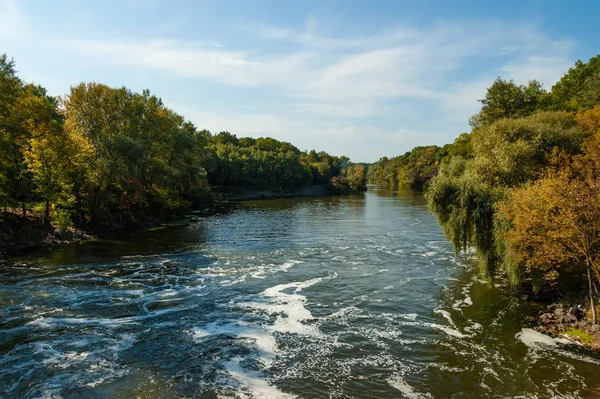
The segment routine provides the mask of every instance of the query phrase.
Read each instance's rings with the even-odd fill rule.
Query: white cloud
[[[392,113],[392,109],[388,106],[383,105],[372,102],[362,102],[358,101],[354,102],[345,101],[340,103],[330,102],[307,102],[289,103],[290,110],[299,115],[312,115],[348,118],[362,118]]]
[[[378,34],[362,38],[334,39],[319,36],[310,22],[304,32],[273,28],[261,28],[257,31],[261,38],[303,43],[312,48],[305,49],[292,46],[287,53],[271,53],[267,44],[253,50],[227,51],[215,43],[205,48],[193,42],[157,41],[96,41],[92,40],[62,41],[64,47],[81,55],[95,58],[114,66],[120,65],[141,70],[160,72],[166,75],[196,79],[215,80],[226,85],[255,87],[262,86],[279,89],[288,97],[313,101],[317,104],[330,104],[332,108],[358,102],[371,105],[363,108],[372,110],[375,116],[378,100],[394,98],[443,99],[447,97],[444,87],[447,74],[467,66],[470,58],[481,57],[511,56],[507,63],[497,71],[519,80],[538,77],[543,81],[557,79],[557,70],[564,70],[569,61],[563,48],[555,48],[533,28],[510,29],[506,26],[495,24],[466,27],[456,24],[441,24],[429,29],[404,28],[395,30],[385,30]],[[324,107],[313,106],[317,112]],[[559,55],[549,54],[552,50]]]
[[[244,59],[248,55],[244,52],[231,52],[196,49],[193,43],[178,43],[171,41],[109,41],[73,40],[71,41],[62,41],[60,46],[65,49],[115,65],[120,65],[161,71],[170,75],[174,74],[190,78],[219,78],[230,77],[234,80],[230,83],[251,84],[252,68],[258,66],[258,62]]]
[[[316,147],[344,153],[362,160],[373,160],[382,155],[394,155],[409,150],[412,146],[450,142],[458,134],[468,128],[468,117],[477,111],[486,89],[498,75],[523,83],[536,78],[550,87],[571,65],[572,42],[551,40],[534,25],[519,26],[506,23],[485,21],[462,23],[458,21],[422,26],[389,26],[362,35],[347,26],[337,30],[311,16],[301,30],[295,30],[258,24],[245,29],[244,46],[229,37],[195,37],[188,40],[144,40],[125,37],[107,40],[97,40],[85,36],[75,39],[28,29],[37,46],[65,55],[65,59],[78,59],[118,74],[125,70],[151,83],[158,76],[167,82],[173,82],[174,92],[181,85],[201,87],[203,82],[215,82],[229,88],[245,88],[243,101],[232,95],[219,110],[210,108],[210,100],[204,101],[205,107],[199,112],[190,104],[173,107],[201,127],[215,131],[228,130],[239,135],[266,135],[292,142],[302,148]],[[15,2],[0,1],[0,38],[27,25]],[[254,113],[239,113],[242,106],[250,103]],[[247,93],[255,93],[263,98],[254,104]],[[49,70],[44,70],[47,81],[62,81],[51,77]],[[173,94],[157,93],[181,101]],[[376,150],[393,152],[375,155]]]

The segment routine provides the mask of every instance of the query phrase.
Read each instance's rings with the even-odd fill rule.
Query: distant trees
[[[449,146],[442,147],[434,146],[423,146],[416,147],[403,155],[389,159],[385,156],[370,166],[368,172],[368,181],[372,184],[381,184],[396,187],[409,187],[417,189],[422,189],[438,172],[439,167],[443,158],[448,155]]]
[[[327,185],[336,191],[356,191],[365,186],[365,178],[364,167],[358,173],[348,162],[348,158],[332,156],[324,152],[317,152],[313,150],[308,153],[302,152],[290,143],[279,141],[272,138],[240,138],[228,132],[222,132],[211,137],[208,144],[209,158],[207,164],[208,180],[213,187],[230,187],[284,190],[303,187],[312,184],[318,184]],[[352,184],[345,184],[347,175],[351,176]]]
[[[366,170],[364,165],[360,164],[352,165],[348,164],[346,168],[342,170],[340,175],[335,176],[330,179],[330,188],[339,193],[347,193],[365,191],[367,190],[366,183]]]

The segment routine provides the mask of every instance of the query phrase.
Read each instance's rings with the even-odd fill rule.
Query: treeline
[[[221,132],[209,138],[209,159],[207,163],[208,180],[211,186],[217,189],[223,187],[238,187],[250,189],[264,189],[268,188],[282,190],[317,184],[328,185],[330,190],[336,192],[349,192],[366,190],[366,172],[364,166],[359,164],[352,165],[347,157],[332,156],[324,152],[317,152],[313,150],[307,153],[301,151],[289,143],[276,140],[272,138],[239,138],[228,132]]]
[[[482,275],[489,278],[499,273],[507,275],[513,286],[529,287],[536,292],[557,289],[559,293],[572,286],[587,288],[596,323],[594,300],[597,296],[600,279],[600,55],[585,63],[578,61],[548,92],[536,80],[525,86],[498,78],[487,91],[480,112],[471,118],[472,132],[467,135],[461,135],[454,144],[469,142],[470,149],[460,153],[448,154],[440,163],[438,175],[431,180],[426,195],[430,208],[436,215],[446,234],[457,250],[475,249]]]
[[[442,147],[436,146],[422,146],[416,147],[402,155],[391,158],[383,157],[376,162],[370,165],[367,174],[367,180],[371,184],[385,185],[391,187],[407,187],[415,189],[425,189],[430,180],[438,174],[439,168],[443,159],[449,156],[461,155],[462,156],[468,156],[472,153],[470,134],[464,133],[457,138],[453,144],[447,144]]]
[[[0,62],[0,199],[5,215],[9,208],[19,208],[26,218],[28,205],[43,204],[45,221],[61,226],[91,227],[133,223],[142,217],[164,218],[210,204],[212,200],[211,187],[267,188],[277,190],[298,188],[312,184],[327,184],[334,192],[348,192],[365,189],[365,167],[351,164],[347,157],[335,157],[323,152],[302,152],[292,145],[269,138],[239,138],[227,132],[212,135],[209,131],[196,128],[193,124],[164,105],[161,99],[147,91],[137,93],[125,88],[112,88],[98,83],[82,83],[72,88],[66,96],[59,98],[49,96],[43,87],[23,82],[17,75],[14,62],[1,54]]]

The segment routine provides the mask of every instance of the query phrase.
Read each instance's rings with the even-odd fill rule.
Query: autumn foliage
[[[429,205],[457,250],[474,247],[482,275],[489,279],[499,273],[507,276],[514,288],[528,281],[535,291],[541,291],[565,276],[586,286],[593,310],[600,280],[600,97],[597,90],[600,79],[600,55],[585,63],[577,62],[548,93],[534,81],[527,86],[516,86],[514,82],[497,79],[488,91],[481,110],[472,120],[471,144],[473,151],[472,157],[448,156],[443,161],[438,175],[432,179],[427,195]]]

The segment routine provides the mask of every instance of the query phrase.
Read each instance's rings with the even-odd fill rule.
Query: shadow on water
[[[435,354],[430,365],[417,384],[436,398],[518,397],[523,398],[553,397],[560,398],[597,397],[590,391],[600,384],[598,373],[600,365],[600,355],[591,353],[571,344],[563,344],[530,329],[523,320],[525,315],[537,313],[545,305],[523,300],[513,293],[504,280],[497,279],[491,284],[478,278],[473,259],[465,259],[466,266],[456,279],[449,282],[440,299],[439,306],[434,310],[441,322],[445,322],[458,333],[444,334],[434,344],[424,348],[424,352]]]
[[[153,228],[147,230],[117,234],[81,243],[78,242],[58,245],[38,251],[34,251],[8,257],[8,261],[24,263],[42,263],[49,266],[56,265],[67,265],[80,263],[111,262],[127,256],[147,256],[155,254],[159,254],[183,252],[194,249],[206,241],[207,233],[206,225],[201,223],[194,223],[187,226],[177,226]]]

